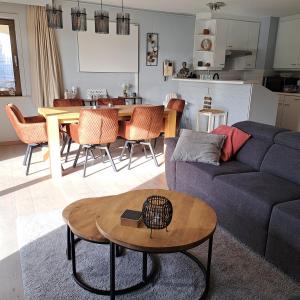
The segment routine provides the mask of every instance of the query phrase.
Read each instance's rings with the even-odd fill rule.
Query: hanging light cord
[[[123,6],[123,0],[122,1],[122,13],[124,11]]]
[[[101,1],[101,13],[102,11],[102,0]]]

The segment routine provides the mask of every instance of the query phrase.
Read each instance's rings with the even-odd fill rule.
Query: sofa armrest
[[[171,190],[174,190],[176,185],[176,162],[171,160],[172,155],[176,146],[178,139],[179,138],[165,138],[164,142],[165,144],[165,171],[168,188]]]

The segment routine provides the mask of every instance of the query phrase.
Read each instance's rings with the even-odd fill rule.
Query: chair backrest
[[[12,124],[16,123],[17,122],[22,123],[26,123],[25,119],[23,115],[16,105],[12,104],[7,104],[6,107],[6,112]]]
[[[118,131],[118,109],[113,109],[104,108],[100,109],[80,109],[79,126],[79,132],[78,132],[80,144],[95,144],[93,145],[111,143],[115,141],[117,137]]]
[[[130,121],[130,138],[134,140],[143,140],[157,138],[160,134],[163,124],[164,110],[164,106],[163,105],[159,106],[153,106],[135,107]]]
[[[110,103],[112,103],[114,105],[125,105],[125,99],[123,98],[100,98],[97,101],[99,106],[100,105],[106,105],[106,106]]]
[[[27,143],[27,141],[25,137],[24,136],[22,129],[22,124],[25,124],[26,122],[24,117],[18,108],[13,104],[7,104],[5,108],[7,115],[18,137],[22,142]]]
[[[54,107],[62,107],[79,106],[84,106],[84,100],[80,99],[54,99],[53,104]]]
[[[185,100],[181,99],[177,99],[173,98],[174,99],[170,99],[168,103],[167,108],[171,109],[176,110],[177,114],[176,119],[176,128],[179,128],[181,120],[185,106]]]

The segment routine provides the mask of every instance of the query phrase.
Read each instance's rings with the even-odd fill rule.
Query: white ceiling
[[[240,16],[252,16],[256,17],[263,16],[286,16],[300,14],[300,0],[124,0],[124,7],[143,9],[188,14],[195,14],[199,12],[209,12],[209,10],[205,3],[216,1],[224,1],[227,5],[221,9],[221,13]],[[44,5],[47,0],[0,0],[0,2],[35,4]],[[103,4],[118,6],[121,4],[121,0],[103,0]],[[100,3],[100,0],[80,0],[80,2],[89,2]]]
[[[226,7],[221,9],[222,13],[227,14],[231,14],[241,16],[286,16],[300,13],[300,0],[217,0],[226,2]],[[193,14],[200,12],[208,12],[209,10],[205,3],[212,2],[214,0],[124,0],[124,6],[134,8],[154,10],[171,12]],[[120,5],[121,0],[103,0],[103,4],[116,5]],[[99,0],[91,0],[94,1],[101,1]]]

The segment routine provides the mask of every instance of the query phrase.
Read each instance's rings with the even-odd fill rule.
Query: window
[[[0,19],[0,96],[22,96],[19,68],[15,30],[14,20],[4,19]]]

